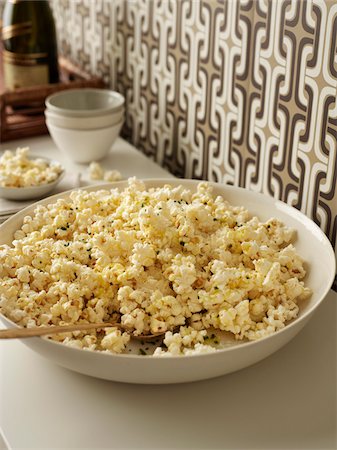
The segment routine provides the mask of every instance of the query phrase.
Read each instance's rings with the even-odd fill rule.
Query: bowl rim
[[[95,116],[101,115],[109,112],[116,112],[125,106],[125,97],[120,93],[116,91],[110,89],[88,88],[75,88],[71,89],[65,89],[52,94],[48,96],[45,100],[45,107],[51,111],[56,112],[63,115],[67,114],[80,117]],[[97,94],[101,96],[105,95],[106,96],[114,97],[118,100],[118,104],[114,106],[108,106],[103,108],[89,109],[74,109],[62,107],[53,104],[54,100],[61,97],[67,96],[70,92],[70,94],[76,93],[80,94],[91,93]]]
[[[102,120],[103,117],[109,117],[122,116],[124,115],[126,111],[125,107],[122,108],[115,111],[109,111],[105,114],[95,116],[75,116],[65,115],[54,111],[47,108],[45,108],[44,113],[47,118],[54,118],[67,120],[70,119],[75,120],[80,122],[94,119],[98,119]]]
[[[50,182],[42,184],[31,186],[20,187],[16,186],[0,186],[0,194],[2,190],[3,191],[15,190],[23,192],[21,191],[26,190],[24,191],[32,190],[30,191],[37,190],[47,187],[52,186],[56,183],[57,183],[65,176],[66,170],[64,166],[58,160],[34,154],[30,154],[28,158],[29,160],[38,159],[46,160],[49,164],[54,162],[58,163],[61,167],[61,171],[58,177],[54,180]],[[28,207],[30,206],[32,205],[28,205]],[[54,194],[57,195],[59,194]]]
[[[51,123],[49,119],[45,120],[47,127],[51,126],[57,130],[58,129],[70,132],[76,131],[75,132],[88,133],[88,134],[92,133],[96,131],[100,131],[104,130],[117,128],[118,126],[122,126],[125,120],[123,119],[118,122],[108,126],[103,127],[99,127],[87,129],[84,129],[72,127],[64,127]]]
[[[335,277],[336,269],[336,261],[335,254],[330,241],[321,228],[311,219],[303,213],[292,206],[280,200],[275,199],[265,194],[249,190],[245,188],[211,181],[191,179],[165,178],[143,178],[138,181],[143,181],[147,189],[154,187],[174,183],[175,187],[181,183],[186,185],[194,186],[203,181],[216,188],[227,189],[233,192],[244,192],[249,196],[266,201],[271,205],[280,205],[282,212],[290,212],[302,223],[309,225],[311,229],[320,235],[320,241],[326,245],[331,261],[331,274],[327,283],[319,299],[304,312],[301,316],[294,319],[289,322],[281,329],[269,335],[253,341],[240,341],[235,345],[230,345],[222,349],[218,349],[214,352],[188,355],[171,355],[167,358],[157,357],[153,357],[153,355],[119,354],[110,353],[102,351],[86,349],[81,349],[65,345],[61,342],[54,341],[44,336],[31,338],[35,340],[42,339],[53,345],[61,346],[67,350],[72,351],[90,354],[101,355],[106,358],[123,358],[161,360],[184,360],[192,358],[213,357],[220,354],[239,350],[257,346],[264,342],[272,340],[284,333],[288,333],[288,330],[307,320],[324,300],[332,286]],[[60,198],[69,197],[70,193],[78,190],[89,191],[107,190],[117,188],[123,188],[128,186],[128,180],[122,180],[120,181],[102,184],[94,184],[83,187],[73,189],[47,197],[32,204],[24,208],[0,225],[0,234],[3,227],[19,215],[23,215],[26,211],[32,213],[35,207],[40,204],[48,204],[49,201],[55,202]],[[16,323],[12,321],[0,312],[0,318],[10,323],[12,327],[21,328]]]

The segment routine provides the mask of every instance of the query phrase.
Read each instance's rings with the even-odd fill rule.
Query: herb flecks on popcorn
[[[292,244],[294,232],[275,218],[262,223],[242,207],[232,206],[222,197],[213,195],[211,186],[205,182],[199,184],[196,193],[183,187],[166,186],[149,189],[140,180],[130,179],[127,189],[100,190],[95,192],[73,191],[68,199],[60,199],[56,203],[36,208],[33,217],[27,216],[21,229],[16,232],[12,247],[0,245],[0,306],[3,313],[18,324],[26,327],[109,321],[117,311],[121,322],[136,335],[166,332],[163,344],[154,351],[155,356],[185,355],[215,351],[220,346],[214,332],[218,330],[230,333],[237,340],[256,340],[283,328],[287,322],[297,317],[299,310],[298,302],[308,297],[310,292],[303,282],[305,275],[303,261]],[[119,353],[125,352],[130,338],[127,333],[115,327],[99,330],[58,334],[51,338],[79,348]]]

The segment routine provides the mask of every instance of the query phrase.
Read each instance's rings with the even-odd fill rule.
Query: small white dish
[[[65,116],[76,117],[92,117],[106,114],[113,111],[114,112],[122,110],[124,106],[125,100],[121,94],[115,91],[104,89],[80,88],[82,89],[71,89],[58,92],[47,97],[45,103],[48,110]]]
[[[60,343],[43,338],[31,338],[22,341],[29,347],[46,358],[62,366],[80,373],[104,379],[132,383],[156,384],[189,382],[223,375],[249,366],[271,355],[290,341],[305,326],[327,294],[334,279],[336,267],[334,252],[328,239],[321,229],[310,219],[294,208],[270,197],[240,188],[214,183],[210,183],[214,188],[214,195],[222,195],[230,204],[243,206],[249,210],[252,215],[257,215],[262,222],[274,216],[297,231],[297,238],[294,244],[298,252],[307,263],[307,275],[304,282],[312,291],[312,296],[301,305],[299,316],[280,330],[269,336],[253,342],[237,343],[212,353],[187,356],[156,357],[133,354],[110,354],[73,348]],[[32,214],[38,204],[47,205],[55,202],[59,199],[69,197],[70,191],[43,200],[24,209],[8,220],[0,228],[0,244],[11,245],[15,231],[21,227],[24,217]],[[173,186],[181,185],[186,188],[195,190],[198,180],[171,180],[159,179],[143,181],[147,188],[169,184]],[[87,187],[86,191],[94,191],[106,188],[115,188],[124,189],[127,185],[126,181],[92,187]],[[7,328],[16,327],[16,324],[0,314],[1,319]],[[324,341],[321,347],[324,351]]]
[[[52,191],[59,183],[63,178],[65,174],[65,170],[62,166],[62,171],[56,179],[52,182],[35,186],[21,187],[6,187],[0,186],[0,197],[5,199],[18,201],[34,199],[41,199]],[[29,159],[35,159],[37,158],[42,159],[50,163],[57,162],[59,165],[59,162],[52,160],[48,158],[34,155],[30,155]]]
[[[110,151],[111,147],[118,136],[122,127],[124,120],[122,120],[118,123],[108,127],[90,130],[81,130],[58,127],[46,120],[46,124],[51,136],[58,148],[66,154],[72,161],[79,163],[88,163],[94,161],[98,161],[105,157]]]
[[[124,120],[125,114],[125,108],[123,108],[115,112],[110,112],[107,114],[98,116],[90,117],[75,117],[65,116],[61,114],[56,113],[47,109],[45,111],[45,116],[49,123],[50,124],[55,126],[69,129],[86,130],[98,129],[108,127],[115,125]]]

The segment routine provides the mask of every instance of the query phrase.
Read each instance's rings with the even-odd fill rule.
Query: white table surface
[[[18,341],[0,342],[0,428],[9,448],[60,449],[203,449],[207,450],[218,449],[311,449],[324,450],[337,449],[336,428],[336,414],[337,294],[331,291],[305,329],[286,346],[273,355],[253,366],[235,373],[210,380],[195,383],[163,386],[133,385],[105,381],[78,374],[59,367],[39,356]],[[119,169],[124,177],[135,175],[140,178],[171,177],[168,173],[137,151],[120,138],[103,164],[106,168]],[[47,136],[4,145],[0,145],[0,149],[29,144],[34,152],[59,159],[71,170],[85,170],[85,166],[67,163]]]

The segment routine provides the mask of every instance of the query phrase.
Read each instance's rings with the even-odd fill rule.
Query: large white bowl
[[[222,195],[232,204],[244,206],[263,221],[275,216],[287,225],[297,229],[298,235],[295,245],[298,251],[307,262],[308,273],[305,280],[307,286],[311,288],[313,293],[310,299],[304,302],[298,318],[289,324],[283,329],[268,337],[252,342],[237,344],[214,353],[188,356],[164,357],[141,356],[128,354],[116,355],[77,349],[43,338],[31,338],[22,341],[29,347],[55,363],[75,371],[103,379],[133,383],[151,384],[189,382],[219,376],[250,366],[275,352],[291,340],[304,326],[309,320],[330,289],[335,275],[335,258],[330,242],[318,226],[308,218],[294,208],[266,196],[235,187],[214,184],[215,194]],[[0,244],[11,244],[14,232],[21,226],[24,216],[33,213],[36,204],[49,204],[59,198],[67,197],[70,193],[64,193],[43,200],[19,212],[0,227]],[[196,180],[145,180],[146,187],[159,186],[168,183],[175,186],[181,184],[190,189],[195,189],[197,184]],[[111,184],[97,186],[85,189],[93,191],[107,187],[125,187],[125,181]],[[14,323],[0,315],[6,327],[17,327]]]
[[[70,129],[87,130],[98,129],[107,127],[115,125],[124,120],[125,114],[125,108],[123,108],[115,112],[110,112],[107,114],[98,116],[90,117],[74,117],[66,116],[50,111],[47,108],[44,113],[48,123],[52,125]]]
[[[92,117],[106,114],[113,111],[117,111],[123,109],[125,101],[124,97],[118,92],[106,89],[80,88],[78,89],[74,89],[64,90],[53,94],[47,97],[45,102],[46,106],[49,110],[62,115],[73,117]]]
[[[81,130],[58,127],[46,120],[47,127],[51,136],[58,148],[62,151],[72,160],[79,163],[88,163],[94,161],[98,161],[105,157],[109,152],[112,145],[118,136],[123,124],[123,120],[118,123],[108,127],[90,130]]]

